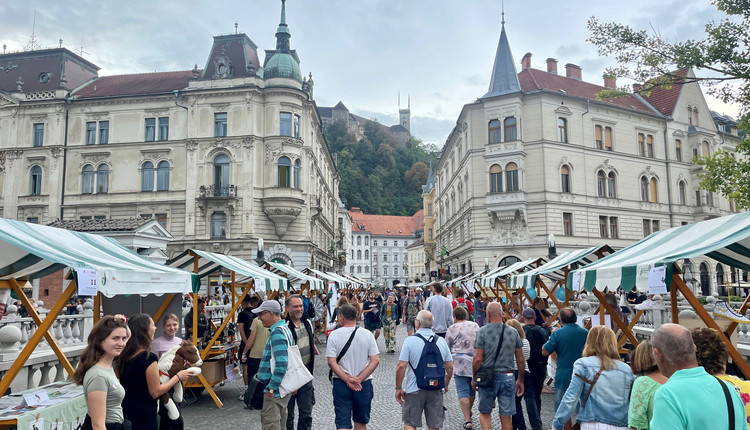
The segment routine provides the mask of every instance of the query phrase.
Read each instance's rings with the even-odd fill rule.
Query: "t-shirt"
[[[255,332],[256,336],[253,345],[250,350],[248,354],[250,358],[254,358],[258,359],[262,358],[263,352],[270,333],[268,328],[264,327],[260,318],[255,318],[252,323],[250,327],[251,332]]]
[[[524,363],[529,358],[530,352],[530,348],[529,341],[526,339],[521,339],[522,343],[522,355],[524,359]],[[513,362],[514,370],[518,370],[517,365],[516,359],[514,354],[513,358]],[[528,368],[525,367],[525,370],[528,371]]]
[[[122,406],[122,402],[125,396],[125,390],[119,381],[112,367],[105,368],[94,365],[85,373],[83,383],[84,396],[88,407],[88,392],[104,391],[107,393],[106,402],[106,412],[105,423],[122,423],[124,419]]]
[[[445,339],[453,356],[453,374],[457,376],[464,376],[471,377],[473,373],[472,365],[474,353],[474,346],[479,326],[475,323],[471,321],[462,321],[454,324],[448,328]]]
[[[369,364],[371,356],[379,355],[378,347],[375,339],[373,335],[370,331],[363,329],[359,329],[355,335],[349,348],[338,364],[347,374],[355,376],[360,374]],[[326,357],[331,357],[336,358],[341,350],[344,348],[355,327],[340,327],[331,333],[328,339],[326,350]],[[371,379],[373,375],[369,375],[367,379]],[[334,378],[338,377],[334,373]]]
[[[482,305],[482,300],[479,298],[475,298],[474,300],[473,298],[474,313],[475,317],[483,317],[487,316],[485,310],[481,310],[479,309],[484,307]]]
[[[412,367],[416,368],[419,364],[425,343],[419,336],[414,335],[406,338],[404,342],[400,353],[399,360],[408,362],[404,390],[407,394],[419,391],[415,374],[414,373]],[[445,340],[441,337],[437,337],[437,345],[441,353],[444,362],[452,362],[453,359],[449,348]],[[426,328],[421,328],[415,332],[430,342],[436,334],[430,329]]]
[[[251,324],[254,319],[254,316],[250,308],[247,308],[242,310],[239,314],[237,320],[238,326],[243,323],[244,333],[246,338],[248,338],[250,334],[251,328]]]
[[[547,357],[544,357],[541,351],[543,346],[547,341],[549,336],[545,329],[535,324],[527,324],[523,326],[525,334],[530,346],[530,354],[527,360],[529,365],[546,365],[548,361]]]
[[[573,365],[576,360],[581,357],[588,333],[587,330],[575,324],[566,324],[562,327],[551,334],[549,339],[543,346],[544,350],[551,354],[555,352],[557,353],[555,380],[555,388],[565,390],[568,386],[572,377]]]
[[[146,376],[146,369],[152,364],[157,362],[156,354],[144,351],[127,361],[124,366],[120,377],[120,381],[126,393],[122,403],[124,417],[133,423],[133,428],[142,428],[146,429],[157,424],[157,400],[152,397],[149,391]]]
[[[647,376],[641,376],[636,378],[632,386],[628,414],[628,427],[633,427],[637,429],[649,429],[650,421],[653,415],[653,407],[655,391],[663,385]]]
[[[433,323],[432,330],[436,333],[446,333],[448,328],[453,324],[452,307],[451,301],[447,298],[440,295],[436,295],[430,297],[425,303],[425,309],[429,311],[433,314]]]
[[[483,350],[483,357],[482,366],[486,367],[492,364],[492,361],[497,353],[497,358],[494,364],[494,371],[514,371],[514,363],[515,349],[524,347],[520,337],[515,329],[507,326],[503,323],[489,323],[482,327],[478,332],[474,348]],[[496,352],[500,342],[501,334],[504,329],[503,342],[499,353]]]
[[[165,335],[163,335],[152,340],[151,348],[151,352],[157,355],[157,358],[161,358],[162,355],[167,351],[173,348],[173,347],[181,345],[183,339],[174,336],[170,338]]]
[[[371,312],[364,313],[365,320],[371,321],[380,320],[379,314],[380,304],[376,299],[372,301],[368,300],[363,303],[362,307],[363,313],[371,309],[375,309]]]

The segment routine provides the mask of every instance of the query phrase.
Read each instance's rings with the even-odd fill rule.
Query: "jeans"
[[[539,404],[537,404],[535,388],[535,382],[529,371],[526,371],[524,377],[524,394],[522,397],[526,405],[527,416],[532,429],[536,430],[542,428],[542,423],[540,415],[541,398],[539,390]],[[521,397],[515,397],[516,411],[512,418],[513,429],[526,430],[526,425],[521,404]],[[517,379],[517,372],[515,372],[516,377]]]
[[[294,425],[295,403],[297,404],[299,411],[297,430],[312,430],[312,412],[315,401],[313,382],[312,380],[299,389],[296,395],[291,396],[288,404],[287,415],[287,430],[294,430]]]
[[[542,402],[541,398],[542,390],[547,374],[546,372],[547,368],[546,364],[530,364],[525,379],[525,398],[527,410],[527,415],[532,429],[542,429],[541,410],[541,406]]]

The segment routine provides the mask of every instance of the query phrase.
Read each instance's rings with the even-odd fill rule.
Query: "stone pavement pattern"
[[[245,390],[241,380],[214,387],[217,394],[224,404],[223,409],[218,409],[208,394],[204,392],[196,402],[182,409],[186,430],[214,430],[225,429],[260,430],[260,411],[245,409],[243,403],[236,398]],[[383,352],[380,356],[380,365],[373,374],[373,381],[375,392],[370,421],[368,428],[373,430],[388,429],[402,429],[401,409],[395,398],[395,371],[398,360],[398,354],[387,354]],[[327,379],[328,371],[327,361],[325,357],[325,345],[317,344],[322,356],[316,357],[315,376],[314,384],[316,396],[313,418],[313,428],[317,430],[335,429],[334,422],[335,417],[331,392],[331,385]],[[464,421],[457,399],[455,384],[451,381],[449,392],[445,395],[446,417],[444,429],[462,430]],[[554,416],[554,396],[550,394],[542,394],[542,417],[545,429],[550,429]],[[398,346],[402,344],[406,336],[406,327],[402,324],[397,329]],[[475,404],[473,412],[474,429],[479,429],[479,416]],[[493,428],[499,429],[500,425],[495,408],[493,416]],[[381,351],[386,351],[382,334],[377,341]]]

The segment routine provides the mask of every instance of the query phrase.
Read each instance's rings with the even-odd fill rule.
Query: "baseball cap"
[[[267,311],[275,313],[281,313],[281,308],[279,302],[272,300],[267,300],[262,302],[260,306],[252,310],[253,313],[258,314],[262,312]]]
[[[523,310],[522,315],[525,318],[533,319],[536,318],[536,315],[533,309],[529,308],[527,308]]]

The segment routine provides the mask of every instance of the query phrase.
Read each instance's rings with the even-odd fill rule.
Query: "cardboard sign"
[[[77,284],[79,296],[97,296],[99,287],[97,272],[92,269],[79,268],[76,271],[78,283]]]
[[[44,424],[44,418],[38,418],[37,420],[30,423],[29,426],[29,430],[43,430],[45,429]]]
[[[660,266],[652,268],[649,272],[648,277],[648,294],[668,294],[666,283],[665,281],[666,277],[666,266]]]

